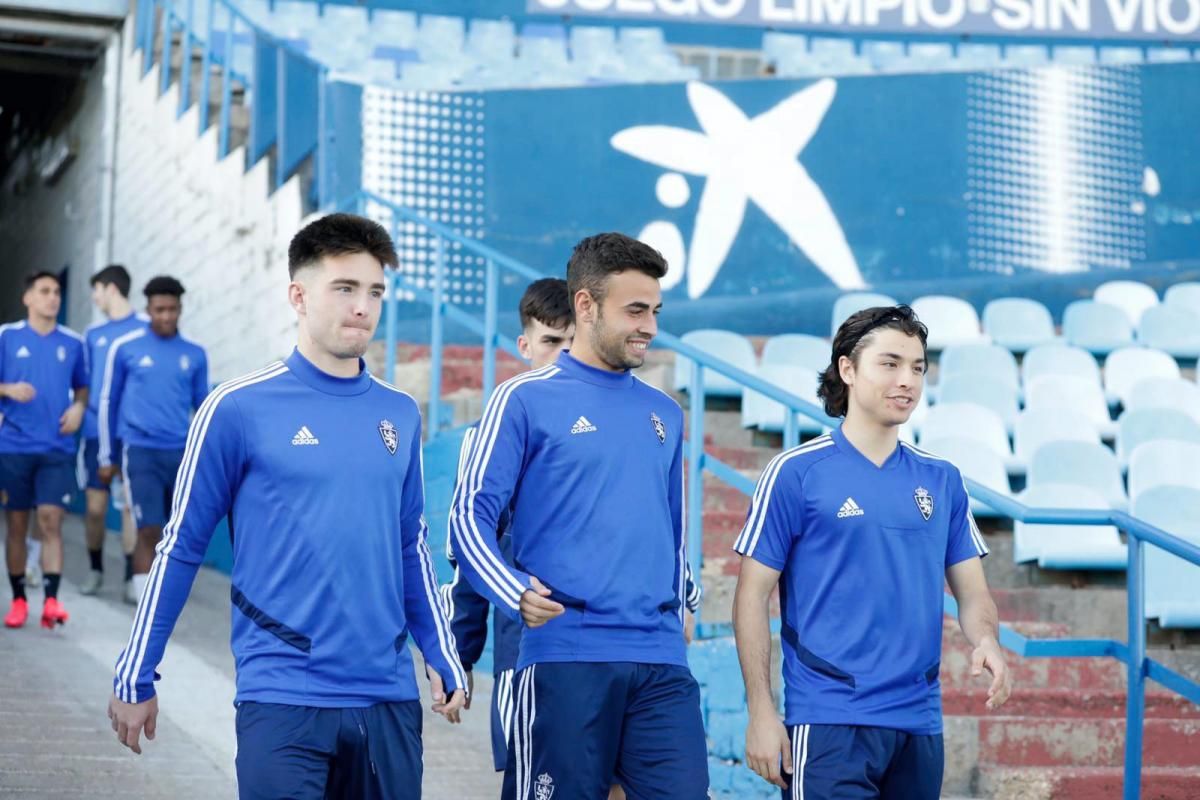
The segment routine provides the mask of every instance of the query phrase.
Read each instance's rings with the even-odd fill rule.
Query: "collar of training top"
[[[596,385],[615,388],[627,388],[632,386],[634,379],[632,374],[628,369],[618,372],[597,368],[584,363],[574,358],[568,351],[564,350],[559,355],[555,365],[571,376]]]
[[[370,388],[372,380],[365,366],[365,362],[359,358],[359,374],[350,378],[344,378],[331,375],[321,370],[301,355],[295,348],[285,362],[291,372],[304,383],[317,390],[328,394],[350,396],[362,394]]]

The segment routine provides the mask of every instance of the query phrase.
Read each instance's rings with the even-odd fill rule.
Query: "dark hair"
[[[874,332],[881,329],[893,329],[918,338],[925,351],[927,344],[928,331],[909,306],[903,305],[869,308],[854,313],[840,325],[833,339],[830,366],[821,374],[817,395],[822,399],[826,413],[834,417],[844,417],[848,407],[848,387],[841,378],[839,366],[840,357],[845,356],[856,364],[862,351],[869,343]]]
[[[601,303],[606,295],[608,277],[629,270],[636,270],[656,279],[662,279],[667,273],[668,265],[659,252],[646,244],[619,233],[611,232],[587,237],[576,245],[567,266],[567,286],[570,304],[573,308],[575,295],[581,290],[587,290],[597,303]]]
[[[567,327],[574,319],[566,281],[559,278],[544,278],[535,281],[528,286],[521,299],[519,306],[519,312],[522,329],[527,329],[531,321],[536,320],[553,329],[561,329]]]
[[[131,276],[124,266],[117,264],[113,264],[103,268],[94,274],[90,281],[90,286],[103,285],[112,285],[116,287],[121,296],[127,298],[131,287]]]
[[[146,284],[143,290],[144,295],[148,298],[157,295],[170,295],[179,298],[186,292],[183,286],[176,278],[169,276],[157,276],[150,279]]]
[[[24,284],[24,291],[31,289],[37,281],[45,278],[49,278],[55,281],[59,286],[61,291],[61,281],[58,275],[46,270],[38,270],[30,273],[25,277]]]
[[[298,270],[317,263],[326,256],[338,256],[359,253],[366,253],[374,257],[383,266],[395,267],[399,261],[393,242],[386,229],[375,221],[351,214],[335,213],[316,220],[303,227],[291,240],[288,250],[289,276],[293,278]]]

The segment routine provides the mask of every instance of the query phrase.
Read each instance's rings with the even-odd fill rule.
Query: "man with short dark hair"
[[[607,233],[583,239],[568,263],[567,280],[577,326],[574,344],[551,365],[504,382],[489,400],[457,492],[451,518],[452,548],[472,585],[511,619],[524,621],[517,668],[514,722],[502,795],[507,799],[533,800],[553,795],[582,800],[604,800],[615,780],[633,797],[697,800],[708,795],[707,753],[697,685],[686,665],[684,619],[688,590],[683,501],[683,412],[671,397],[632,376],[656,333],[666,263],[654,249],[621,234]],[[513,548],[513,564],[506,563],[497,546],[497,527],[506,511]]]
[[[36,519],[41,534],[44,601],[41,624],[49,629],[66,622],[69,616],[57,598],[63,563],[62,521],[76,487],[74,471],[75,433],[81,426],[88,397],[88,363],[83,340],[77,333],[56,323],[62,295],[58,276],[41,270],[26,278],[23,300],[28,312],[26,321],[0,326],[0,499],[6,511],[7,532],[6,555],[13,602],[4,622],[7,627],[22,627],[28,619],[28,603],[25,589],[26,541],[31,509],[36,509]]]
[[[201,405],[208,392],[208,365],[204,348],[180,335],[178,326],[185,289],[177,279],[169,276],[156,276],[144,286],[149,322],[114,340],[107,355],[98,413],[100,480],[111,481],[120,465],[137,529],[137,542],[133,555],[132,594],[140,599],[169,512],[177,474],[181,463],[191,415]]]
[[[105,374],[108,351],[115,340],[128,333],[146,326],[146,317],[133,311],[128,297],[132,279],[123,265],[111,264],[98,271],[91,278],[91,297],[93,304],[107,319],[86,329],[85,338],[91,374],[87,409],[83,423],[81,455],[86,502],[85,530],[91,570],[80,586],[80,593],[87,595],[96,594],[103,584],[103,547],[106,535],[106,520],[111,486],[100,478],[98,412]],[[137,596],[132,593],[133,558],[136,536],[131,509],[121,484],[114,479],[111,485],[122,518],[123,548],[125,552],[125,600],[136,604]],[[118,439],[112,446],[115,461],[119,461],[122,445]]]
[[[818,392],[829,415],[845,419],[838,429],[778,455],[764,470],[734,550],[743,556],[735,597],[733,619],[749,712],[745,763],[766,780],[782,788],[784,798],[861,798],[935,800],[940,794],[944,761],[939,683],[944,582],[958,601],[960,626],[973,647],[973,674],[992,673],[986,708],[1002,706],[1012,687],[998,639],[997,616],[980,560],[988,551],[972,516],[963,478],[954,464],[899,441],[899,432],[920,399],[926,370],[926,329],[908,306],[870,308],[852,315],[839,327]],[[778,585],[786,708],[783,723],[776,712],[770,685],[770,596]]]
[[[127,645],[117,662],[108,715],[119,740],[139,754],[141,731],[153,739],[157,720],[156,671],[217,522],[228,517],[233,546],[231,643],[236,665],[237,779],[241,798],[419,798],[422,772],[421,709],[408,642],[415,639],[430,667],[433,710],[457,723],[467,683],[440,603],[423,520],[420,417],[416,400],[369,374],[362,359],[377,326],[387,285],[384,269],[398,260],[389,235],[377,222],[335,213],[312,222],[296,234],[289,248],[288,300],[299,318],[299,344],[288,358],[222,385],[209,395],[191,423],[172,508]]]

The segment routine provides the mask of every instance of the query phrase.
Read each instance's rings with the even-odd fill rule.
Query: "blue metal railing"
[[[1031,639],[1001,625],[1000,642],[1007,649],[1025,657],[1111,657],[1126,665],[1128,678],[1124,775],[1124,798],[1136,800],[1140,792],[1146,678],[1200,705],[1200,685],[1147,656],[1145,610],[1145,544],[1149,544],[1200,566],[1200,547],[1120,511],[1032,508],[967,479],[970,496],[1014,520],[1030,523],[1093,525],[1115,525],[1127,533],[1129,552],[1127,575],[1128,640],[1124,643],[1108,639]],[[385,333],[388,378],[394,378],[398,304],[404,291],[430,306],[431,374],[428,428],[432,437],[440,430],[441,351],[444,346],[442,322],[450,318],[483,338],[483,398],[485,403],[495,385],[496,347],[501,347],[517,356],[516,343],[496,331],[497,273],[502,268],[530,281],[545,275],[483,244],[372,193],[360,192],[339,205],[339,209],[383,218],[395,237],[397,222],[411,222],[433,234],[436,242],[432,289],[423,288],[399,272],[393,272],[387,298]],[[712,371],[783,405],[787,410],[784,433],[784,448],[799,444],[797,413],[831,427],[839,423],[813,404],[690,345],[669,333],[659,332],[655,342],[692,362],[687,449],[689,559],[694,573],[700,575],[704,471],[710,473],[748,495],[754,492],[755,482],[704,450],[704,400],[705,372]],[[484,321],[445,301],[446,245],[452,242],[486,260]],[[698,625],[701,637],[728,634],[728,625]],[[945,595],[945,613],[957,618],[958,608],[953,596]]]

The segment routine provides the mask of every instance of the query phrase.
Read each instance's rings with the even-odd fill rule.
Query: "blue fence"
[[[530,281],[545,275],[483,244],[373,194],[361,192],[340,204],[338,209],[370,215],[391,226],[394,237],[397,223],[414,222],[436,237],[433,289],[422,288],[400,273],[391,272],[385,317],[388,378],[394,377],[398,305],[406,295],[430,307],[431,375],[427,432],[436,438],[446,422],[439,398],[445,322],[449,319],[480,335],[483,343],[483,391],[485,402],[495,385],[496,347],[518,355],[514,341],[498,332],[496,301],[499,270],[505,270]],[[1147,543],[1195,564],[1200,564],[1200,547],[1122,512],[1031,508],[968,479],[970,495],[1011,519],[1025,522],[1083,525],[1116,525],[1127,534],[1129,553],[1127,573],[1128,637],[1126,642],[1104,639],[1031,639],[1001,625],[1001,645],[1023,657],[1111,657],[1127,665],[1128,684],[1124,797],[1133,800],[1139,797],[1146,679],[1150,679],[1200,705],[1200,685],[1147,656],[1145,613],[1144,549]],[[833,427],[837,423],[818,407],[698,349],[665,332],[658,333],[656,343],[694,362],[689,395],[688,470],[688,545],[693,572],[700,575],[704,472],[708,472],[748,495],[754,491],[754,482],[704,450],[704,389],[706,372],[722,375],[787,407],[784,448],[799,443],[798,414]],[[452,242],[486,260],[484,316],[482,320],[446,300],[446,251]],[[728,625],[699,624],[698,633],[702,638],[729,634]],[[947,594],[944,612],[957,618],[957,603]]]

